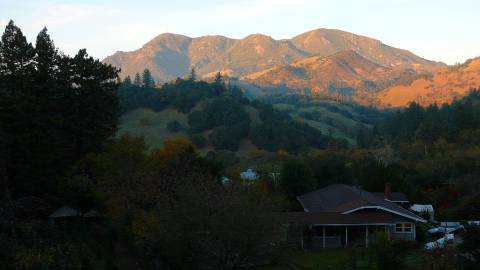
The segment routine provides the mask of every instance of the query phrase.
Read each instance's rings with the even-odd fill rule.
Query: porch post
[[[368,236],[369,230],[368,229],[368,225],[366,225],[366,235],[365,242],[367,249],[368,247]]]
[[[304,245],[303,232],[300,240],[301,249],[304,250]]]
[[[326,243],[325,238],[325,227],[324,225],[322,229],[323,237],[322,239],[323,243],[323,248],[327,247],[326,246],[326,245],[325,241]]]
[[[345,247],[349,246],[348,245],[348,226],[345,226]]]

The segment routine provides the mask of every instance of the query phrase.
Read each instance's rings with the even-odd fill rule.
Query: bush
[[[237,130],[237,128],[222,126],[223,127],[218,127],[214,129],[212,133],[210,134],[209,139],[210,143],[218,150],[230,150],[235,151],[238,149],[239,143],[242,137],[240,133]]]
[[[176,121],[171,121],[167,123],[167,129],[171,132],[177,132],[181,130],[182,128],[181,124],[178,121],[174,120]]]
[[[386,233],[381,232],[374,234],[374,240],[370,243],[369,247],[369,251],[372,261],[377,265],[379,269],[387,269],[391,270],[400,269],[401,264],[402,260],[402,253],[399,245],[395,245],[394,241],[391,241],[388,237]]]
[[[189,114],[188,119],[189,124],[193,132],[198,132],[221,126],[230,126],[239,127],[237,126],[248,127],[250,124],[250,118],[248,114],[241,105],[234,99],[227,97],[221,97],[212,100],[200,111],[194,111]],[[248,129],[246,129],[245,135],[248,134]]]
[[[475,256],[476,261],[480,260],[480,228],[471,226],[472,227],[467,227],[466,231],[463,236],[463,241],[459,248],[462,252],[470,253]]]
[[[191,134],[189,137],[193,144],[195,144],[198,148],[202,148],[207,145],[207,140],[205,138],[202,134]]]
[[[284,191],[289,195],[294,197],[303,193],[308,192],[316,188],[316,181],[314,178],[313,173],[311,169],[306,163],[299,159],[289,159],[283,166],[280,175],[281,184]]]
[[[281,121],[277,121],[273,119],[268,121],[262,119],[263,123],[252,128],[250,135],[253,144],[259,148],[271,151],[285,150],[291,153],[298,153],[311,148],[325,148],[328,140],[320,131],[304,123],[292,120]]]

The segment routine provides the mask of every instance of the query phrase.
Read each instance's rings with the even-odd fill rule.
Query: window
[[[412,224],[410,223],[399,223],[395,224],[395,232],[398,233],[411,233],[412,231]]]

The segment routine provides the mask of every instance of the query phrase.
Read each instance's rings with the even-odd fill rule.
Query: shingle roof
[[[371,208],[378,209],[389,212],[411,219],[422,222],[426,222],[425,220],[409,211],[392,202],[388,201],[381,197],[369,192],[359,189],[355,187],[342,184],[336,184],[296,197],[306,212],[324,212],[343,213],[345,214],[354,212],[358,210]]]
[[[95,210],[91,210],[89,211],[83,215],[83,217],[88,218],[94,218],[103,216],[97,211]]]
[[[72,217],[81,215],[81,213],[77,210],[67,206],[63,206],[55,211],[55,212],[48,216],[50,218],[71,217]]]

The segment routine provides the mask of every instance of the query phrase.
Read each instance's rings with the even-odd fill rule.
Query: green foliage
[[[114,135],[117,125],[117,99],[116,95],[118,70],[88,56],[85,50],[80,50],[73,58],[59,53],[49,36],[45,28],[37,35],[36,48],[27,42],[20,29],[11,21],[5,29],[0,46],[0,128],[5,134],[5,149],[8,157],[5,161],[9,189],[17,196],[24,195],[39,195],[50,194],[55,191],[55,182],[59,180],[69,166],[87,153],[94,151],[104,142]]]
[[[155,241],[161,253],[178,269],[235,269],[243,266],[246,262],[253,265],[263,262],[276,252],[279,247],[278,221],[271,214],[275,207],[272,201],[257,193],[240,187],[232,186],[225,190],[221,186],[204,183],[198,186],[187,186],[181,189],[182,196],[174,203],[171,209],[160,210],[161,223],[161,229],[159,234],[148,235],[148,239]],[[184,260],[187,256],[191,260]]]
[[[316,187],[316,181],[313,176],[313,173],[309,166],[302,160],[298,159],[290,159],[283,165],[280,173],[280,177],[281,185],[284,191],[290,196],[295,197],[301,194],[314,190]]]
[[[379,125],[378,130],[387,137],[391,141],[411,142],[417,139],[428,141],[433,141],[442,138],[457,140],[460,131],[480,129],[480,110],[478,107],[478,102],[480,95],[478,91],[472,91],[470,95],[449,105],[444,105],[440,107],[433,105],[423,109],[419,104],[413,103],[405,110],[394,114],[381,124]]]
[[[213,129],[213,130],[209,137],[209,141],[216,149],[221,150],[227,150],[236,151],[242,138],[241,136],[244,130],[237,130],[240,128],[236,127],[221,126]]]
[[[398,245],[395,245],[395,243],[389,239],[386,233],[378,233],[374,235],[374,239],[369,245],[369,249],[371,257],[372,255],[373,262],[377,265],[378,269],[390,269],[394,270],[396,269],[400,269],[402,260],[401,254],[406,251],[400,250]]]
[[[464,232],[462,236],[463,242],[459,245],[459,249],[464,252],[472,254],[476,260],[480,259],[480,228],[472,226],[471,227],[467,227],[466,231]]]
[[[173,107],[180,112],[189,113],[188,122],[191,134],[212,130],[208,138],[210,143],[217,149],[237,150],[241,140],[250,139],[256,147],[270,151],[285,150],[296,153],[306,151],[312,148],[326,148],[329,139],[316,129],[294,120],[287,114],[275,110],[272,106],[263,104],[257,101],[249,105],[250,101],[244,97],[241,90],[234,85],[225,85],[221,76],[217,76],[217,80],[210,84],[202,81],[178,79],[174,82],[164,85],[159,89],[155,88],[139,87],[125,83],[120,87],[119,95],[123,112],[139,108],[149,108],[159,112],[169,107]],[[340,140],[334,142],[339,147],[348,147],[346,141]],[[252,109],[247,112],[246,108],[247,104]],[[254,110],[254,116],[250,115],[251,110]],[[256,124],[251,130],[252,121]],[[191,111],[196,105],[198,109]]]
[[[181,130],[182,128],[181,124],[178,121],[174,120],[175,121],[171,121],[167,123],[167,129],[171,132],[177,132]]]
[[[194,81],[196,81],[197,77],[196,73],[194,68],[192,68],[190,72],[189,79],[189,80]]]
[[[423,252],[419,254],[413,254],[407,257],[404,263],[404,269],[421,270],[443,270],[466,269],[470,269],[468,268],[460,267],[460,265],[456,264],[457,259],[452,254],[448,252],[438,252],[434,253],[428,252]]]
[[[145,88],[153,88],[155,84],[154,79],[152,77],[151,73],[149,69],[144,69],[142,76],[142,86]]]
[[[201,111],[196,112],[194,111],[189,117],[189,124],[193,132],[197,132],[222,126],[230,127],[235,126],[238,131],[241,132],[241,136],[245,136],[248,132],[250,124],[250,117],[240,103],[232,97],[220,97],[208,102]]]
[[[311,147],[316,148],[325,148],[328,140],[327,136],[323,136],[321,132],[305,124],[291,120],[283,121],[274,121],[263,120],[262,124],[252,127],[251,135],[250,136],[253,144],[260,148],[272,151],[285,150],[289,152],[296,153],[307,150]]]
[[[197,134],[191,134],[189,137],[189,138],[192,142],[195,145],[199,148],[202,148],[207,145],[207,141],[203,135],[199,133]]]
[[[137,72],[135,75],[135,76],[134,80],[133,85],[137,87],[141,87],[142,85],[142,80],[139,73]]]
[[[226,91],[223,85],[220,89],[215,85],[200,81],[178,79],[172,83],[165,84],[160,88],[156,88],[149,72],[147,69],[145,74],[147,83],[143,82],[138,73],[133,84],[123,82],[118,93],[122,112],[126,112],[140,108],[148,108],[156,111],[160,111],[169,106],[176,108],[179,112],[188,113],[195,104],[200,101],[209,97],[220,94],[221,92]],[[148,83],[149,79],[152,82]]]
[[[168,139],[182,137],[187,137],[186,133],[188,125],[187,120],[187,115],[184,114],[172,109],[166,109],[158,112],[147,109],[138,109],[124,114],[120,119],[121,124],[117,133],[116,136],[119,137],[126,134],[139,137],[144,137],[147,147],[149,151],[156,149],[162,146],[163,142]],[[177,121],[181,124],[183,128],[181,132],[175,133],[168,131],[166,123],[171,121]]]

